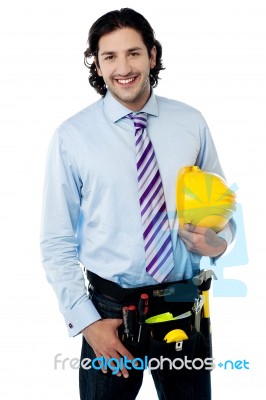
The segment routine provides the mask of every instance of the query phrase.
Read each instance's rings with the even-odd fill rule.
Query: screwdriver
[[[148,298],[149,298],[148,294],[143,293],[142,295],[141,293],[140,299],[138,304],[139,320],[139,327],[138,338],[138,342],[140,342],[141,333],[142,329],[142,325],[144,324],[148,310]]]
[[[136,327],[136,308],[134,305],[130,305],[129,307],[128,305],[128,314],[127,312],[128,318],[128,324],[129,336],[133,342],[134,340],[134,335]]]
[[[124,327],[124,332],[127,338],[129,337],[128,320],[128,307],[125,306],[123,307],[122,308],[123,323]]]

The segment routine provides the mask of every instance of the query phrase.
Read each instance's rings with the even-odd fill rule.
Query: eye
[[[114,55],[111,55],[107,56],[103,59],[105,60],[109,61],[107,60],[113,60],[114,59]]]
[[[133,57],[135,57],[139,56],[140,53],[138,52],[131,52],[129,55]]]

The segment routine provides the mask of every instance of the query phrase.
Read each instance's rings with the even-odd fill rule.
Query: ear
[[[98,76],[101,76],[102,78],[102,73],[100,67],[99,68],[98,63],[96,57],[94,57],[94,61],[96,68],[96,69]]]
[[[153,69],[156,65],[156,61],[157,51],[156,46],[154,46],[151,51],[150,62],[150,68]]]

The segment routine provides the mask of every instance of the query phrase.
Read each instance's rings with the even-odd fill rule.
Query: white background
[[[59,313],[56,299],[44,276],[39,253],[39,237],[42,187],[46,152],[52,133],[61,122],[98,98],[87,81],[88,71],[82,63],[89,27],[101,15],[113,9],[129,6],[142,13],[155,29],[157,39],[163,44],[163,59],[166,67],[155,93],[188,103],[201,111],[209,124],[229,183],[238,183],[238,200],[243,207],[249,262],[245,265],[225,269],[225,277],[244,281],[248,289],[247,297],[213,297],[211,303],[216,361],[245,359],[250,362],[250,370],[225,370],[216,368],[213,373],[213,399],[254,399],[253,390],[264,393],[264,378],[265,333],[262,323],[265,318],[264,273],[264,196],[265,191],[264,154],[266,79],[265,43],[266,31],[266,6],[264,0],[165,0],[161,2],[137,0],[132,1],[46,0],[1,0],[0,11],[0,113],[1,145],[0,149],[1,193],[1,289],[1,309],[0,398],[6,400],[22,398],[30,399],[78,399],[78,372],[66,366],[65,370],[55,370],[53,364],[54,355],[61,352],[63,357],[79,357],[80,337],[68,339],[63,320]],[[148,375],[137,399],[157,399],[151,380]]]

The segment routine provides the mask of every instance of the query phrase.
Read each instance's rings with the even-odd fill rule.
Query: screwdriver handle
[[[139,323],[142,324],[144,323],[146,315],[147,315],[148,309],[148,301],[149,297],[148,294],[143,293],[142,295],[141,293],[140,299],[138,305],[139,319]]]
[[[134,336],[136,329],[136,308],[134,305],[130,305],[129,307],[128,305],[128,324],[129,336],[130,336],[132,341],[134,340]]]

